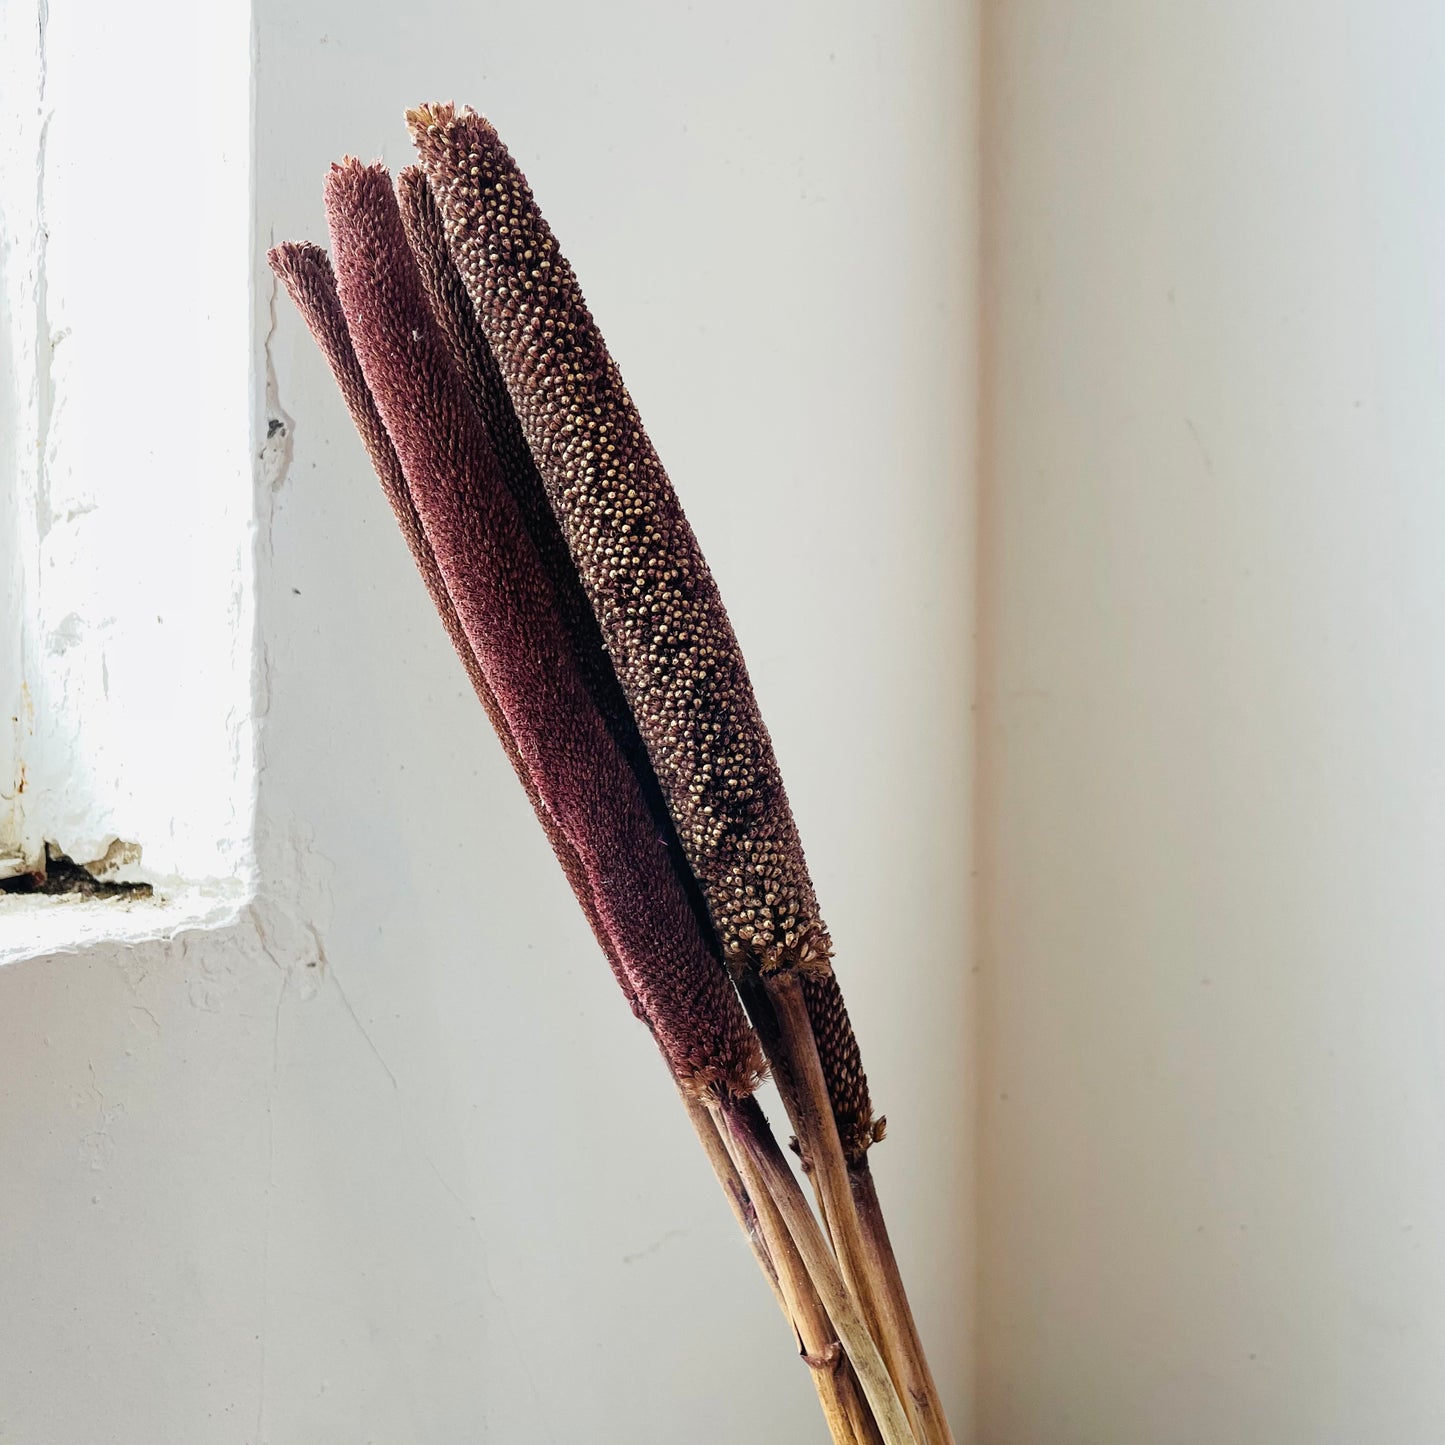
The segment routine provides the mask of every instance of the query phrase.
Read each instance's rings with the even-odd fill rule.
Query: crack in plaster
[[[396,1075],[384,1058],[371,1035],[359,1017],[334,970],[331,978],[341,1002],[370,1051],[387,1076],[394,1092],[400,1095],[400,1088]]]
[[[275,560],[274,530],[278,497],[288,481],[294,455],[294,421],[281,399],[274,348],[279,326],[279,279],[271,274],[267,302],[267,326],[262,343],[263,377],[263,412],[266,419],[266,433],[256,453],[260,485],[256,491],[260,508],[256,549],[258,596],[266,596]],[[274,686],[275,664],[267,631],[264,625],[257,625],[253,679],[253,709],[257,725],[254,746],[256,752],[258,781],[267,764],[264,720],[269,716]]]
[[[278,327],[279,280],[273,276],[268,297],[268,327],[263,343],[266,433],[258,454],[262,479],[271,493],[277,493],[288,479],[294,452],[294,420],[281,403],[273,346]]]

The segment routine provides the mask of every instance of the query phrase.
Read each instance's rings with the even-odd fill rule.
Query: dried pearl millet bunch
[[[880,1133],[778,769],[717,589],[578,289],[519,172],[485,120],[440,107],[411,114],[428,176],[405,178],[406,232],[384,171],[349,162],[333,171],[326,198],[338,263],[336,294],[370,400],[357,421],[393,444],[373,449],[385,485],[399,462],[412,515],[427,549],[417,563],[441,577],[443,619],[462,633],[511,752],[581,871],[582,896],[638,1013],[650,1024],[689,1100],[689,1113],[800,1341],[837,1445],[953,1445],[873,1189],[866,1148]],[[713,920],[784,1091],[830,1238],[823,1237],[750,1094],[761,1069],[757,1049],[708,945]],[[683,844],[669,865],[670,830],[645,827],[647,784],[660,784]],[[707,906],[686,920],[701,881]]]

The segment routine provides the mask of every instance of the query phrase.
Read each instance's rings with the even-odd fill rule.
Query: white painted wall
[[[23,674],[21,698],[10,709],[18,761],[5,778],[20,793],[18,830],[0,825],[0,839],[37,864],[47,842],[81,863],[103,859],[117,842],[128,861],[114,875],[193,887],[192,914],[203,914],[247,884],[254,776],[250,696],[252,636],[248,261],[250,124],[247,7],[154,0],[129,6],[4,0],[0,81],[8,153],[0,166],[0,316],[13,357],[0,356],[0,420],[6,439],[0,477],[12,540],[3,553],[8,583],[21,593],[5,611],[20,640],[0,644],[0,668],[7,682]]]
[[[1445,1439],[1445,888],[1445,166],[1445,14],[1424,2],[1011,0],[986,6],[981,807],[982,990],[981,1439],[995,1445],[1422,1445]]]
[[[0,557],[10,563],[0,567],[0,657],[19,659],[24,645],[24,590],[19,539],[26,511],[20,500],[21,480],[36,469],[39,369],[35,364],[36,343],[37,162],[41,132],[39,27],[30,8],[6,2],[0,5],[0,54],[5,82],[0,88],[0,120],[7,142],[0,150],[0,480]],[[19,666],[0,666],[0,879],[24,870],[30,863],[21,833],[22,768],[20,745],[28,731],[26,694]]]
[[[972,1311],[968,643],[971,609],[973,22],[967,8],[925,1],[704,8],[628,3],[600,8],[256,1],[255,155],[257,446],[271,415],[288,423],[257,463],[257,897],[234,925],[146,945],[96,946],[0,968],[0,1438],[30,1445],[335,1445],[458,1442],[822,1440],[812,1392],[642,1033],[621,1003],[425,598],[321,361],[260,263],[272,238],[322,234],[320,187],[327,162],[347,150],[404,162],[403,106],[449,95],[485,106],[513,141],[574,261],[721,578],[783,759],[890,1134],[875,1163],[938,1372],[966,1423]],[[136,163],[165,160],[159,133],[137,148]]]

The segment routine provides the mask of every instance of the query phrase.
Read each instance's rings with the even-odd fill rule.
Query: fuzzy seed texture
[[[309,242],[286,242],[270,249],[267,260],[300,312],[330,368],[428,592],[477,695],[545,831],[567,879],[635,1014],[641,1011],[611,939],[604,928],[581,859],[553,815],[542,802],[535,783],[520,754],[505,717],[466,636],[408,490],[400,462],[368,388],[348,332],[330,261],[324,249]]]
[[[743,659],[708,566],[577,285],[524,179],[489,123],[479,116],[437,107],[414,113],[413,131],[424,169],[439,199],[454,257],[513,396],[516,411],[562,525],[730,960],[782,968],[827,958],[829,945],[768,734],[758,713]]]
[[[426,298],[386,170],[349,161],[331,170],[325,194],[340,301],[365,381],[400,461],[409,492],[457,615],[539,797],[576,852],[628,986],[680,1083],[695,1092],[713,1087],[738,1096],[752,1091],[763,1069],[757,1043],[722,967],[712,956],[634,774],[585,684],[550,583],[502,476],[490,440]]]
[[[503,378],[450,253],[440,210],[422,171],[414,166],[403,168],[397,179],[397,195],[405,231],[434,314],[451,349],[456,369],[488,431],[503,479],[553,588],[559,618],[567,632],[583,679],[617,744],[631,766],[711,947],[717,939],[704,901],[682,849],[670,812],[555,513],[514,409]]]

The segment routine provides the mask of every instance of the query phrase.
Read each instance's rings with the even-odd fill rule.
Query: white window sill
[[[171,938],[186,931],[219,929],[235,925],[253,898],[253,889],[245,882],[228,880],[158,889],[154,895],[98,897],[32,894],[0,895],[0,966],[39,957],[81,952],[102,944],[128,945]]]

